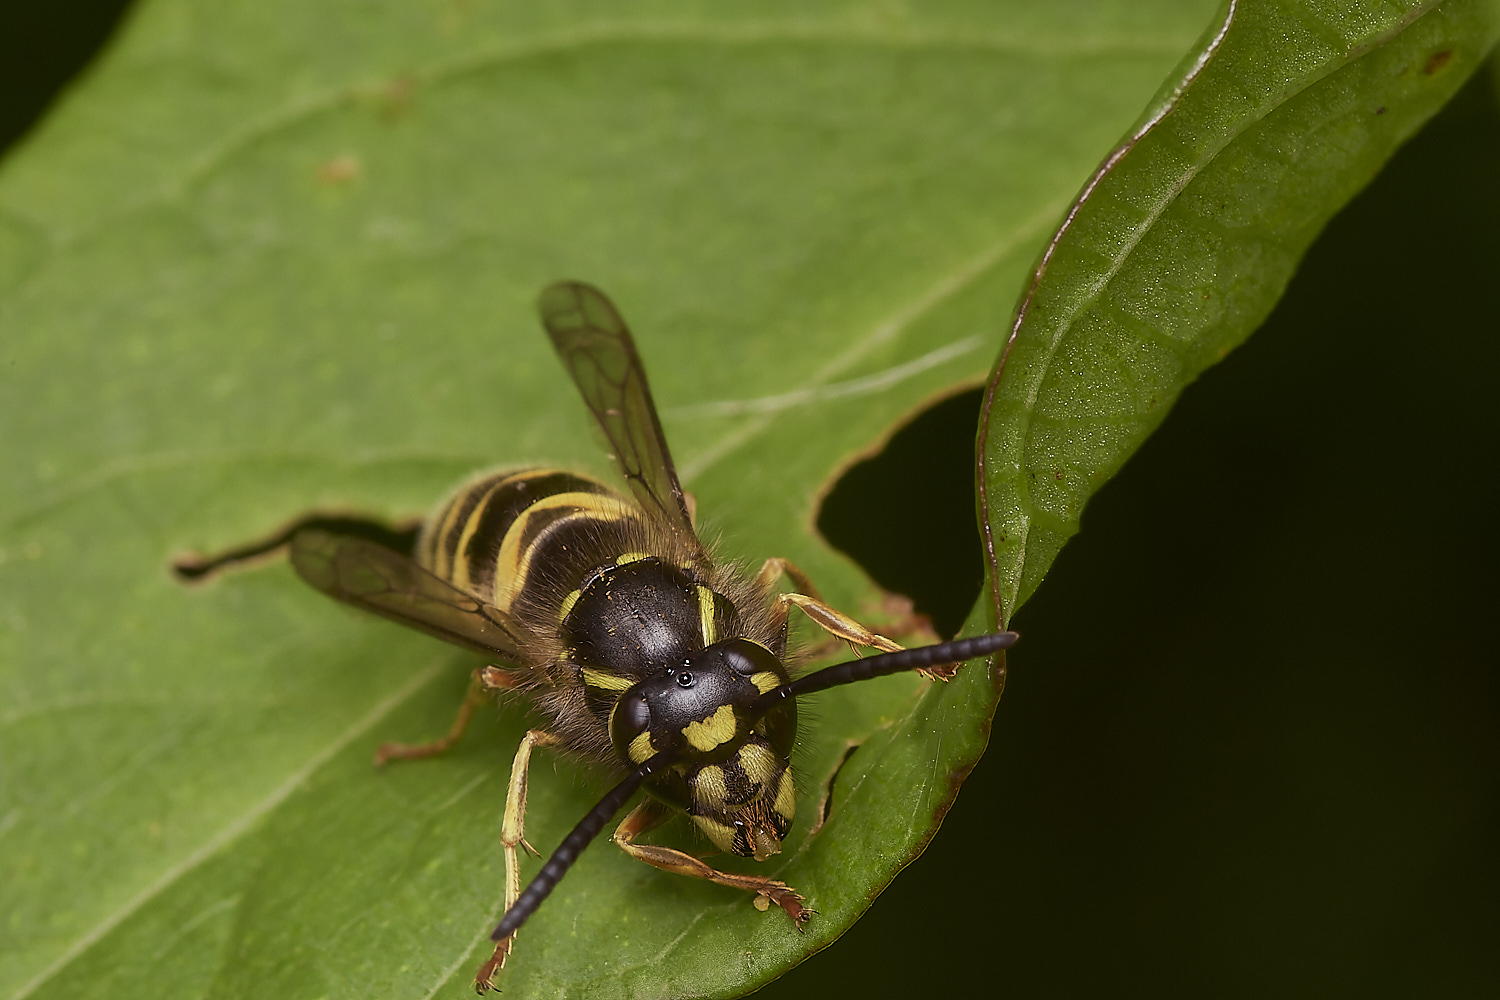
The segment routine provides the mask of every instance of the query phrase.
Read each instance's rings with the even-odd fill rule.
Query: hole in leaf
[[[130,6],[129,0],[76,0],[67,4],[29,3],[6,4],[4,14],[5,32],[0,34],[0,153],[10,147],[40,120],[57,94],[76,77],[102,49]]]
[[[946,639],[955,635],[977,600],[984,578],[974,494],[974,443],[983,389],[978,388],[951,396],[929,408],[893,434],[882,452],[849,468],[824,498],[816,527],[831,544],[855,560],[882,589],[910,597],[917,613],[929,616],[936,631]]]
[[[823,785],[823,794],[818,811],[818,819],[814,825],[808,832],[809,837],[813,836],[825,825],[832,813],[834,788],[839,775],[850,759],[862,744],[857,742],[850,742],[837,764],[831,772]]]

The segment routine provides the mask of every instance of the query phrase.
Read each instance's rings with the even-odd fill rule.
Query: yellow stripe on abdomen
[[[490,602],[502,610],[509,610],[518,595],[525,587],[537,548],[550,532],[571,522],[586,519],[613,525],[630,518],[630,511],[620,499],[614,496],[588,493],[562,493],[542,499],[525,509],[506,533],[497,554]]]

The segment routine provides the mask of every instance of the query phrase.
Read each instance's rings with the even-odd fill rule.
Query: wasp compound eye
[[[740,676],[749,676],[757,672],[757,666],[754,660],[745,655],[743,651],[733,648],[726,648],[723,652],[723,661]]]
[[[766,671],[776,672],[779,666],[779,662],[770,651],[756,643],[741,638],[722,643],[719,652],[722,661],[740,676],[747,677]]]
[[[645,693],[641,691],[632,691],[625,694],[615,706],[610,716],[610,729],[611,741],[618,747],[628,747],[633,739],[649,729],[651,718],[651,712]]]

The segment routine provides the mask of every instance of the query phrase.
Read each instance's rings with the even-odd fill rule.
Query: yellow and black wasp
[[[769,558],[755,576],[714,558],[695,532],[690,501],[679,484],[632,337],[605,295],[581,283],[558,283],[545,290],[538,301],[544,327],[603,433],[631,494],[628,498],[593,478],[547,468],[493,473],[473,480],[454,493],[421,528],[410,556],[363,535],[330,530],[331,520],[312,518],[286,535],[294,568],[317,590],[501,661],[477,671],[451,732],[433,744],[381,746],[377,761],[428,756],[452,746],[489,692],[517,692],[529,698],[547,725],[527,732],[514,758],[501,834],[506,865],[505,914],[492,934],[495,950],[476,975],[476,989],[485,992],[508,957],[515,932],[552,890],[583,849],[642,786],[648,795],[615,830],[613,842],[632,857],[659,868],[754,893],[761,909],[777,904],[799,927],[812,913],[792,887],[774,879],[720,871],[685,851],[639,842],[640,836],[681,810],[718,849],[762,861],[778,853],[794,818],[796,794],[791,769],[798,696],[850,682],[913,669],[948,677],[955,663],[1009,647],[1017,635],[1001,632],[908,650],[823,603],[805,575],[785,559]],[[520,880],[529,761],[534,748],[551,746],[597,762],[622,778],[559,845],[523,893]],[[786,662],[789,614],[795,607],[840,641],[885,652],[793,679]],[[776,592],[782,577],[795,589]]]

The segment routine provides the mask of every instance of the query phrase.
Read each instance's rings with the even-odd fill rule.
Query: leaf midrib
[[[1194,179],[1215,162],[1227,147],[1287,102],[1400,35],[1443,1],[1428,0],[1413,8],[1386,31],[1380,33],[1273,94],[1243,118],[1164,191],[1106,268],[1070,308],[1063,309],[1050,337],[1043,346],[1033,379],[1026,385],[1016,418],[1018,441],[1028,440],[1036,402],[1045,376],[1065,336],[1079,315],[1091,307],[1120,271],[1133,250]],[[1002,354],[996,383],[1027,315],[1050,257],[1101,182],[1138,145],[1178,107],[1199,77],[1212,63],[1232,29],[1239,0],[1230,0],[1225,20],[1173,95],[1124,142],[1111,153],[1082,190],[1048,247],[1018,311]],[[1023,476],[1016,481],[1023,502],[1019,505],[1018,550],[1014,565],[1019,570],[1026,565],[1032,520],[1029,488]],[[1000,572],[993,556],[984,451],[980,452],[980,494],[981,524],[986,536],[986,554],[995,588],[999,588]],[[1014,598],[1019,591],[1019,572],[1007,595]],[[995,599],[997,608],[1005,607],[997,592]],[[987,424],[989,413],[988,400],[983,421]]]
[[[300,788],[316,771],[418,693],[421,688],[442,676],[450,661],[445,657],[431,663],[310,757],[271,791],[221,828],[176,864],[169,867],[119,907],[77,938],[13,994],[10,1000],[25,1000],[137,911],[247,833],[261,819],[280,805]]]

